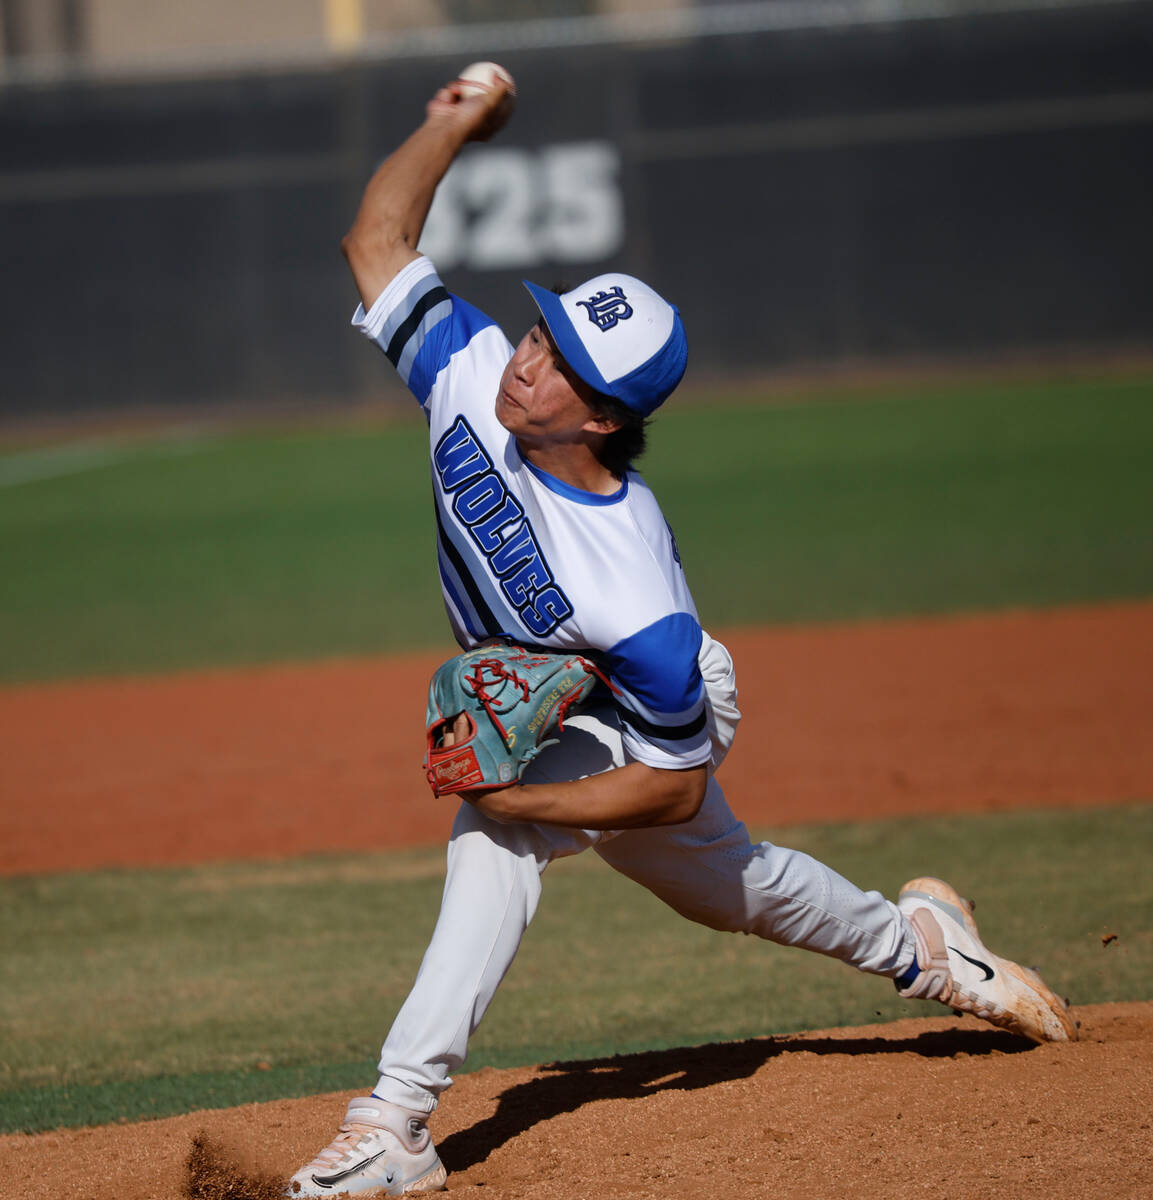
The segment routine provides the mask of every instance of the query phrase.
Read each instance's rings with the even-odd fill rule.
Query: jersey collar
[[[625,475],[619,488],[611,494],[603,494],[590,492],[567,483],[546,472],[531,462],[523,453],[518,444],[517,452],[526,468],[549,490],[571,501],[590,506],[604,506],[619,503],[628,495],[628,474]]]

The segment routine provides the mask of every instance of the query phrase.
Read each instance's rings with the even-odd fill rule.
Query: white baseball
[[[463,85],[461,92],[464,97],[482,94],[492,89],[498,81],[503,81],[515,92],[515,86],[511,75],[506,69],[495,63],[482,61],[470,64],[458,75],[458,82]]]

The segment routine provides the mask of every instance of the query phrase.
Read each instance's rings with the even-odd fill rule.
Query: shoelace
[[[321,1168],[329,1169],[337,1166],[345,1159],[351,1157],[359,1147],[364,1138],[371,1135],[374,1131],[373,1127],[359,1124],[348,1124],[339,1126],[338,1135],[304,1169]]]

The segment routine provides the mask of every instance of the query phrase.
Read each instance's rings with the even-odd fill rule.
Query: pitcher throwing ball
[[[514,346],[488,317],[449,292],[416,247],[437,186],[464,145],[495,134],[511,110],[512,82],[503,72],[485,87],[454,81],[435,93],[422,124],[374,173],[343,248],[362,300],[353,323],[380,347],[423,408],[429,427],[440,577],[449,623],[463,650],[499,637],[530,648],[584,655],[608,680],[510,786],[464,792],[450,840],[441,913],[412,990],[384,1042],[372,1095],[351,1101],[336,1139],[293,1176],[286,1194],[388,1196],[443,1188],[446,1176],[426,1125],[514,957],[537,904],[546,867],[555,859],[590,849],[692,921],[814,951],[894,981],[902,996],[935,1000],[1037,1041],[1074,1039],[1077,1031],[1066,1007],[1035,974],[995,955],[982,944],[969,905],[949,885],[928,876],[905,885],[895,903],[858,888],[810,856],[767,843],[751,844],[713,775],[732,742],[739,717],[732,663],[725,649],[701,629],[674,539],[654,495],[632,465],[644,449],[646,422],[679,384],[688,358],[680,313],[651,286],[626,274],[610,271],[558,295],[528,283],[528,330]],[[415,753],[423,714],[413,712]],[[451,714],[445,714],[445,744],[452,746]]]

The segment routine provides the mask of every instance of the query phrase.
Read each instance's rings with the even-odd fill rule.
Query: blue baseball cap
[[[560,353],[574,373],[597,392],[614,397],[645,417],[652,413],[681,382],[687,363],[687,342],[679,311],[639,279],[617,272],[597,276],[573,290],[559,295],[524,280]]]

